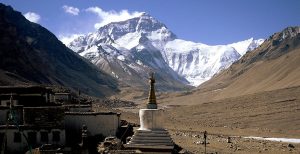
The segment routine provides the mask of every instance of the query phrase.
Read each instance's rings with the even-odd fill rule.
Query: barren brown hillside
[[[200,85],[199,89],[206,91],[209,90],[219,90],[222,92],[215,98],[224,98],[254,93],[279,89],[300,85],[300,37],[299,32],[300,27],[290,27],[279,33],[276,33],[267,40],[257,49],[248,53],[235,63],[229,68],[220,73],[204,84]]]

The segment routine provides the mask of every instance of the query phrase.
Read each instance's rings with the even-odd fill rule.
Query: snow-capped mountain
[[[191,42],[178,39],[174,39],[176,40],[170,41],[166,44],[163,50],[166,56],[166,60],[170,67],[182,76],[186,78],[190,83],[192,85],[196,86],[211,78],[215,74],[219,72],[219,71],[228,67],[235,61],[239,59],[240,55],[235,49],[229,46],[223,45],[213,46],[209,46],[204,44]]]
[[[69,48],[86,58],[106,72],[125,82],[143,84],[147,76],[147,72],[151,70],[156,72],[158,77],[162,85],[173,89],[177,89],[184,84],[188,84],[196,86],[209,79],[221,70],[229,67],[232,63],[240,58],[247,51],[257,47],[264,41],[251,39],[228,45],[222,45],[210,46],[205,44],[182,40],[177,38],[175,34],[170,31],[165,25],[146,13],[143,13],[141,16],[124,21],[111,23],[100,28],[95,32],[77,38],[68,45]]]
[[[139,86],[147,86],[148,77],[148,73],[152,71],[156,72],[156,79],[160,81],[157,83],[158,88],[166,90],[181,90],[187,87],[188,81],[184,78],[178,75],[175,71],[170,68],[163,58],[159,49],[157,48],[163,41],[167,42],[176,36],[167,29],[165,25],[157,21],[147,14],[143,14],[142,16],[125,21],[122,22],[112,23],[102,27],[96,32],[84,36],[80,36],[69,44],[69,48],[78,53],[89,60],[101,69],[112,75],[121,81],[130,85]],[[154,42],[157,40],[156,45]]]
[[[179,39],[175,39],[167,42],[161,50],[164,56],[165,61],[169,64],[169,66],[179,74],[184,77],[189,81],[192,86],[197,86],[204,82],[208,80],[214,75],[224,69],[228,68],[231,64],[237,60],[248,51],[252,50],[259,46],[259,45],[263,43],[264,39],[255,40],[252,38],[247,40],[227,45],[220,45],[210,46],[205,44],[192,42]]]

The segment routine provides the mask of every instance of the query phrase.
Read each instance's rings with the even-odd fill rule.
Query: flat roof
[[[11,93],[23,94],[34,93],[44,92],[45,94],[45,92],[52,93],[52,89],[48,87],[41,86],[35,85],[25,86],[25,85],[23,86],[0,86],[0,94]]]
[[[70,95],[72,93],[55,93],[55,95]]]
[[[90,104],[65,104],[62,106],[67,107],[77,108],[86,107],[92,107],[92,105]]]
[[[58,129],[63,130],[65,129],[64,126],[55,126],[51,125],[47,126],[43,126],[29,125],[19,125],[19,128],[23,130],[40,130],[44,129],[47,130]],[[18,127],[15,125],[0,125],[0,130],[7,129],[17,129],[18,131]]]
[[[53,108],[65,108],[63,106],[55,104],[50,104],[53,106],[43,106],[29,107],[22,107],[25,109],[40,109]]]
[[[65,115],[120,115],[120,113],[112,112],[65,112]]]

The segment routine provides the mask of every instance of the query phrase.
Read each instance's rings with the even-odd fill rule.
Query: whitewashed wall
[[[102,113],[93,114],[93,112],[77,113],[79,114],[77,114],[73,112],[67,112],[65,115],[65,126],[66,132],[67,142],[70,141],[74,144],[75,140],[78,143],[81,139],[81,130],[83,125],[87,125],[88,135],[91,136],[97,135],[101,134],[105,136],[115,136],[116,134],[117,129],[119,125],[119,120],[117,114],[111,113],[112,114]]]

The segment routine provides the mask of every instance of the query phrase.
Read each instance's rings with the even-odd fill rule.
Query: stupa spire
[[[154,73],[152,72],[151,71],[149,81],[150,85],[150,89],[148,98],[147,109],[157,109],[157,105],[156,101],[155,90],[154,84],[155,82]]]

